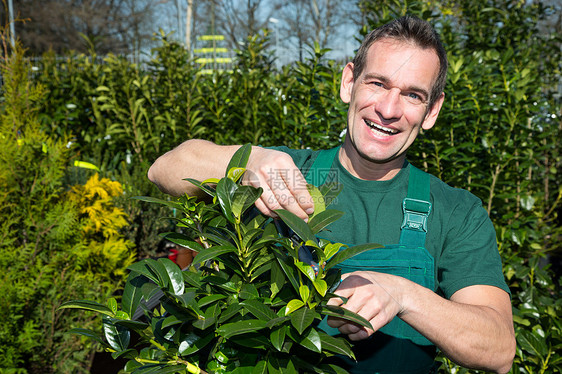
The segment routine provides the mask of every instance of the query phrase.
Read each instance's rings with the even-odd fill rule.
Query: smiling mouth
[[[378,134],[385,136],[389,136],[397,134],[400,131],[396,130],[387,128],[374,123],[366,119],[364,119],[365,123],[370,127],[372,131]]]

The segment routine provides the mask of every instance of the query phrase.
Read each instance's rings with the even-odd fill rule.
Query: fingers
[[[389,275],[370,272],[355,272],[342,275],[342,282],[336,291],[337,295],[347,299],[345,305],[340,297],[335,297],[329,300],[328,305],[341,305],[346,309],[359,315],[371,323],[373,329],[369,329],[344,319],[332,317],[328,317],[328,325],[334,328],[338,328],[340,332],[347,335],[352,340],[356,340],[365,339],[392,320],[396,316],[400,309],[399,305],[389,292],[376,281],[376,277],[386,277]]]
[[[261,187],[263,192],[260,198],[256,203],[256,206],[262,213],[272,217],[276,217],[275,210],[280,209],[288,210],[302,219],[306,220],[313,211],[313,204],[311,196],[306,187],[306,180],[300,171],[295,165],[290,156],[282,152],[258,148],[257,152],[253,154],[250,158],[244,178],[244,183],[257,187]]]

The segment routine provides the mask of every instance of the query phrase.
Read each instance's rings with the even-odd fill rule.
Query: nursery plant
[[[252,146],[246,145],[238,150],[230,161],[224,178],[199,181],[188,179],[208,195],[208,200],[186,195],[174,202],[144,196],[137,199],[166,205],[175,211],[176,231],[163,234],[166,239],[198,252],[192,265],[183,271],[167,258],[146,259],[129,266],[130,273],[119,304],[113,297],[105,305],[87,300],[69,301],[60,307],[85,309],[102,314],[103,336],[84,328],[71,331],[95,339],[116,358],[126,358],[125,373],[346,373],[343,369],[325,361],[332,355],[354,356],[348,340],[328,335],[317,327],[323,317],[334,316],[368,327],[370,322],[344,308],[327,305],[341,279],[337,264],[355,255],[381,246],[376,243],[350,247],[317,239],[316,234],[342,216],[342,212],[327,208],[327,203],[337,195],[339,186],[328,184],[320,187],[308,186],[315,201],[315,213],[305,222],[286,210],[277,210],[278,220],[267,217],[255,210],[254,203],[262,194],[262,189],[240,184]]]

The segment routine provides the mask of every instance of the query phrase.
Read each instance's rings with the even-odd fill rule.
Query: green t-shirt
[[[435,260],[435,292],[448,299],[457,291],[470,285],[491,285],[509,292],[502,273],[501,259],[498,252],[494,227],[479,199],[468,191],[451,187],[432,175],[430,181],[430,195],[432,210],[428,220],[428,230],[425,247]],[[355,245],[374,242],[385,245],[399,244],[400,228],[403,220],[402,203],[407,194],[410,165],[406,164],[393,179],[386,181],[368,181],[359,179],[353,176],[344,168],[336,156],[327,180],[335,180],[343,185],[343,190],[329,207],[344,212],[344,216],[330,226],[318,236],[332,241]],[[293,159],[297,167],[306,175],[318,155],[318,151],[308,150],[295,150],[284,147],[274,147],[274,149],[288,153]],[[327,172],[315,170],[309,172]]]

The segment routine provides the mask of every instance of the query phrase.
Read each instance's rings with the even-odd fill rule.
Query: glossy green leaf
[[[326,351],[341,355],[344,355],[353,359],[355,359],[355,357],[350,344],[347,339],[334,337],[322,332],[319,332],[320,340],[321,338],[322,349]]]
[[[146,323],[138,321],[128,320],[120,320],[119,319],[112,321],[117,325],[122,326],[128,329],[133,331],[140,332],[146,329],[148,326]]]
[[[128,348],[130,340],[130,332],[127,328],[115,324],[113,319],[105,317],[103,320],[103,329],[106,340],[111,347],[112,348],[117,351],[122,351]]]
[[[369,243],[350,247],[340,251],[329,260],[325,267],[325,271],[340,263],[354,256],[367,251],[378,248],[382,248],[383,246],[379,244],[373,243]]]
[[[244,300],[247,299],[255,299],[259,297],[259,293],[255,285],[251,284],[243,284],[240,289],[239,298]]]
[[[544,339],[537,336],[531,332],[526,330],[524,330],[519,332],[517,339],[518,345],[522,348],[535,355],[536,355],[542,359],[544,359],[548,353],[548,349],[545,343]]]
[[[285,283],[285,276],[278,262],[276,261],[271,263],[270,277],[270,284],[271,298],[275,298],[278,292],[281,290]]]
[[[166,289],[171,290],[170,285],[171,280],[170,280],[167,269],[164,265],[163,259],[155,260],[151,259],[144,260],[146,264],[156,275],[158,279],[157,284],[162,288]],[[169,261],[169,259],[164,259]]]
[[[184,281],[183,277],[182,272],[178,265],[173,262],[167,258],[161,258],[157,260],[163,265],[167,272],[168,277],[170,281],[170,287],[169,291],[176,295],[181,295],[184,291]]]
[[[314,213],[310,216],[309,217],[309,222],[315,217],[319,214],[325,211],[326,207],[324,199],[324,197],[321,192],[319,188],[311,184],[307,184],[307,188],[309,193],[310,193],[312,200],[314,204]]]
[[[295,342],[308,349],[314,352],[319,353],[321,352],[322,348],[321,340],[318,332],[315,329],[311,328],[306,331],[304,335],[298,337],[292,336],[291,337]]]
[[[276,350],[281,351],[285,340],[287,328],[287,326],[281,326],[271,330],[270,337],[270,339],[271,343]]]
[[[225,246],[215,246],[208,248],[204,249],[203,251],[198,253],[193,260],[194,263],[204,263],[209,260],[215,259],[220,256],[224,254],[229,253],[236,252],[236,248],[231,245]]]
[[[270,349],[271,345],[267,335],[265,335],[261,332],[251,332],[240,335],[233,336],[230,340],[234,343],[254,350]]]
[[[298,275],[293,267],[288,263],[293,260],[286,255],[280,252],[275,252],[275,254],[277,261],[290,283],[293,287],[297,293],[299,289]]]
[[[245,320],[227,324],[221,326],[215,331],[220,335],[227,339],[237,335],[258,331],[266,327],[266,322],[256,319],[252,319],[250,320]]]
[[[115,314],[117,313],[117,303],[116,299],[112,297],[108,299],[107,304],[108,308]]]
[[[226,297],[225,295],[217,294],[211,294],[200,299],[197,303],[197,305],[201,308],[202,308],[219,300],[225,299]]]
[[[246,170],[247,169],[239,167],[236,167],[229,169],[227,173],[227,177],[235,182],[237,182],[242,176]]]
[[[245,168],[249,159],[252,149],[251,144],[247,143],[240,147],[234,154],[229,163],[227,167],[225,176],[227,176],[229,171],[233,168]]]
[[[209,195],[213,197],[216,195],[216,191],[211,188],[205,184],[200,182],[200,181],[190,178],[186,178],[182,180],[184,180],[189,182],[196,186]]]
[[[311,265],[309,265],[300,261],[295,263],[295,265],[309,280],[313,281],[316,279],[316,275],[314,270]]]
[[[292,313],[305,305],[304,302],[298,299],[294,299],[290,301],[289,301],[286,306],[285,309],[285,315],[289,315]]]
[[[157,284],[160,284],[160,280],[156,272],[149,266],[148,265],[148,259],[147,259],[140,261],[133,264],[128,267],[127,269],[137,273],[143,275],[149,279],[153,282]]]
[[[273,310],[266,305],[262,302],[256,299],[250,299],[242,302],[239,304],[243,307],[248,311],[255,317],[263,321],[268,321],[276,318],[277,317]]]
[[[143,285],[150,281],[146,277],[141,275],[137,275],[134,273],[130,273],[128,280],[125,285],[121,301],[123,310],[130,316],[132,317],[137,309],[141,301],[143,295],[142,290]]]
[[[301,298],[302,301],[306,303],[307,302],[310,295],[310,289],[304,284],[299,287],[299,294]]]
[[[326,295],[327,291],[327,282],[322,279],[316,279],[313,281],[313,285],[317,292],[323,297]]]
[[[194,333],[189,333],[180,340],[178,348],[179,355],[188,356],[197,352],[206,346],[212,341],[214,337],[214,333],[209,333],[202,336]]]
[[[313,310],[304,307],[294,311],[291,315],[291,323],[296,330],[301,334],[314,322],[314,318],[315,314]]]
[[[303,242],[310,240],[317,243],[317,239],[305,221],[297,216],[291,212],[281,209],[275,210],[275,212],[283,221],[290,229],[294,231]]]
[[[317,234],[323,229],[343,216],[343,212],[332,209],[328,209],[330,210],[325,210],[319,214],[315,214],[314,217],[309,220],[308,225],[310,229],[313,234]]]
[[[234,194],[238,187],[235,182],[227,178],[223,178],[218,182],[216,191],[218,200],[221,208],[226,219],[231,222],[234,223],[232,208],[232,201]]]
[[[239,313],[241,309],[241,305],[237,302],[233,302],[235,303],[230,303],[227,308],[223,311],[218,321],[221,324],[228,321],[230,319]]]
[[[328,260],[341,250],[339,249],[346,246],[345,245],[341,243],[329,243],[323,248],[324,256],[325,259]]]
[[[341,318],[371,329],[373,328],[369,321],[368,321],[359,315],[344,308],[339,306],[328,305],[321,307],[320,314],[330,316]]]
[[[234,193],[232,199],[231,207],[232,213],[235,217],[241,217],[244,212],[255,203],[255,202],[261,195],[264,189],[260,188],[256,188],[252,186],[239,186]]]
[[[115,315],[111,309],[104,305],[94,301],[84,300],[76,300],[72,301],[64,302],[58,309],[80,309],[92,311],[100,313],[112,317]]]
[[[198,252],[202,251],[204,248],[202,245],[192,240],[187,236],[180,233],[172,232],[161,234],[163,238],[181,246]]]

